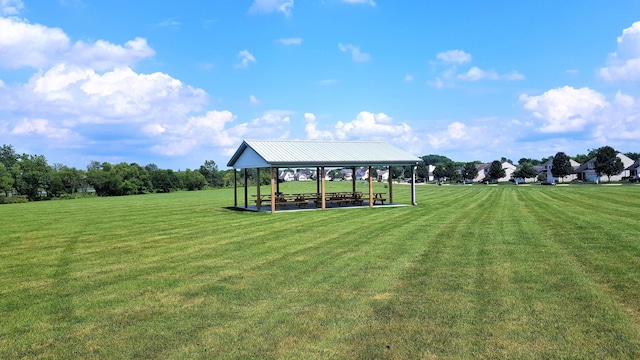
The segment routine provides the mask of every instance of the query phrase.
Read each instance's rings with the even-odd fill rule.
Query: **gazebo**
[[[326,209],[328,203],[347,204],[366,204],[371,208],[379,201],[382,205],[386,201],[393,205],[392,176],[388,180],[388,194],[374,193],[371,174],[374,166],[411,166],[411,204],[416,206],[415,185],[416,166],[424,160],[384,142],[342,141],[265,140],[244,140],[227,165],[234,169],[234,207],[249,209],[248,178],[248,170],[257,169],[258,184],[255,196],[256,208],[259,212],[265,203],[269,203],[273,214],[279,206],[286,204],[295,204],[306,207],[309,202],[314,202],[317,208]],[[356,192],[356,177],[352,176],[353,192],[327,193],[325,185],[325,168],[350,168],[355,176],[355,168],[368,167],[368,193]],[[279,168],[311,168],[316,167],[316,192],[304,194],[281,194],[279,190],[278,173]],[[259,182],[261,169],[270,172],[271,191],[267,194],[261,194]],[[244,207],[238,207],[238,170],[243,170],[244,178]]]

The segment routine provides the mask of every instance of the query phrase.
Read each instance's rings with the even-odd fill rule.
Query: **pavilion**
[[[256,186],[256,209],[260,211],[263,203],[269,203],[273,214],[281,204],[296,204],[305,206],[312,200],[318,208],[326,209],[328,203],[363,204],[368,201],[368,207],[373,207],[377,201],[393,203],[392,179],[389,175],[387,197],[373,191],[372,176],[368,176],[368,194],[356,193],[356,176],[352,177],[353,191],[349,193],[327,193],[325,185],[325,175],[325,168],[352,168],[354,175],[356,167],[368,167],[370,175],[374,166],[411,166],[411,204],[416,206],[415,187],[415,178],[416,168],[423,160],[409,153],[383,142],[339,141],[266,140],[244,140],[226,166],[234,168],[234,207],[249,209],[248,179],[247,170],[257,169],[257,178],[260,179],[261,168],[270,172],[271,190],[269,194],[260,194],[260,186]],[[279,190],[278,168],[309,168],[316,167],[317,191],[312,194],[296,194],[282,195]],[[244,207],[238,207],[237,176],[239,168],[244,172]]]

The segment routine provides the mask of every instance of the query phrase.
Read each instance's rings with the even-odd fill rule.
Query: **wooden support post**
[[[276,178],[274,174],[278,171],[271,167],[271,214],[275,213],[276,207],[275,188]]]
[[[257,188],[256,192],[257,198],[256,197],[257,203],[256,201],[257,209],[259,212],[261,209],[261,198],[260,189],[261,185],[260,180],[260,168],[256,168]]]
[[[369,207],[372,208],[373,208],[373,201],[374,203],[373,196],[373,189],[372,172],[372,168],[370,165],[368,168],[368,173],[369,195]]]
[[[393,186],[392,167],[390,166],[388,166],[388,186],[389,190],[388,191],[389,199],[389,203],[391,204],[393,203],[392,184]]]
[[[320,194],[321,193],[320,184],[320,167],[317,167],[316,170],[316,183],[317,187],[316,194]]]
[[[324,171],[325,171],[324,167],[321,167],[322,176],[321,181],[321,205],[322,210],[326,209],[326,191],[325,182]]]
[[[352,170],[352,191],[355,195],[356,190],[357,192],[356,183],[356,168],[354,167],[350,170]]]
[[[244,176],[244,197],[245,209],[248,209],[248,173],[246,167],[244,170],[243,168]]]
[[[234,177],[233,181],[234,189],[234,207],[236,207],[238,206],[237,187],[237,171],[234,167],[233,169]]]
[[[416,197],[415,178],[417,166],[412,166],[411,169],[412,169],[411,178],[411,193],[412,205],[417,205]]]

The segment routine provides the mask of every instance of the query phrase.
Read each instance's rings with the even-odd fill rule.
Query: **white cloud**
[[[24,3],[20,0],[0,0],[0,13],[5,16],[9,15],[17,15],[24,7]]]
[[[364,53],[360,51],[359,47],[355,46],[351,44],[342,44],[341,42],[338,46],[339,49],[344,52],[351,52],[352,57],[353,61],[358,62],[365,62],[370,60],[372,57],[368,54]]]
[[[500,74],[494,70],[487,70],[474,66],[463,72],[459,72],[459,67],[463,64],[469,63],[472,59],[471,55],[461,50],[451,50],[439,53],[435,56],[443,63],[432,63],[436,69],[443,65],[447,68],[440,70],[437,77],[428,84],[436,88],[443,88],[454,87],[459,81],[474,82],[484,80],[498,80],[511,81],[522,80],[526,77],[515,70],[505,74]]]
[[[560,88],[552,89],[538,96],[529,96],[523,93],[520,97],[520,101],[524,103],[524,108],[532,112],[533,116],[543,121],[539,131],[546,133],[558,133],[578,131],[582,131],[588,123],[596,122],[601,111],[609,106],[605,96],[589,88],[584,87],[579,89],[567,86]]]
[[[33,119],[23,119],[15,123],[12,130],[8,133],[13,137],[36,137],[42,139],[47,139],[57,144],[57,146],[64,147],[71,147],[76,146],[82,137],[68,128],[52,124],[50,120],[41,118],[35,118]]]
[[[256,96],[252,95],[250,95],[249,98],[250,103],[254,105],[257,105],[261,103],[261,102]]]
[[[247,68],[251,63],[255,63],[257,62],[255,58],[250,52],[245,49],[245,50],[240,51],[237,56],[240,60],[240,62],[239,63],[235,65],[235,67],[240,69]]]
[[[335,126],[336,137],[341,140],[349,139],[386,140],[392,139],[392,142],[399,142],[403,141],[409,143],[417,141],[417,138],[409,125],[405,123],[396,124],[392,118],[383,113],[374,114],[366,111],[361,111],[354,120],[344,123],[340,120]]]
[[[364,4],[376,7],[376,4],[374,0],[342,0],[343,2],[353,4]]]
[[[81,41],[76,42],[71,50],[69,57],[70,63],[91,68],[98,70],[102,70],[117,67],[127,66],[137,62],[140,60],[151,57],[155,55],[155,51],[148,46],[146,39],[142,38],[138,38],[126,42],[124,46],[115,45],[103,40],[99,40],[92,44],[87,44]]]
[[[251,14],[266,13],[279,12],[283,13],[287,17],[291,15],[291,12],[294,5],[294,0],[254,0],[249,10],[250,15]]]
[[[305,113],[304,116],[306,123],[305,128],[305,132],[308,140],[333,140],[333,134],[329,131],[322,131],[317,129],[317,125],[316,116],[311,113]]]
[[[452,148],[463,146],[471,147],[475,142],[477,144],[479,139],[484,138],[482,128],[478,127],[469,127],[465,124],[460,122],[453,122],[448,125],[446,129],[432,133],[428,133],[426,137],[429,145],[435,149]]]
[[[600,77],[607,81],[613,82],[616,81],[640,81],[640,21],[633,23],[631,27],[624,29],[622,35],[617,38],[617,48],[616,52],[609,54],[607,61],[607,66],[600,69],[598,73]]]
[[[414,77],[412,75],[408,74],[403,78],[404,83],[405,82],[412,82],[414,81]]]
[[[72,47],[69,37],[60,29],[47,27],[37,24],[33,25],[25,21],[12,18],[0,18],[0,66],[11,68],[31,67],[38,68],[48,67],[61,63],[101,70],[122,66],[129,66],[141,60],[155,55],[155,51],[148,46],[146,39],[142,38],[136,38],[127,42],[122,46],[113,44],[103,40],[99,40],[92,44],[81,41],[75,42]]]
[[[442,52],[437,54],[437,59],[441,60],[446,63],[450,63],[459,64],[467,63],[471,61],[472,57],[471,55],[461,50],[447,50],[449,51]]]
[[[524,76],[516,72],[512,72],[504,75],[499,75],[496,71],[492,70],[484,70],[474,66],[465,73],[457,75],[457,79],[465,81],[493,80],[505,80],[509,81],[518,80],[523,80]]]
[[[275,40],[279,43],[285,45],[300,45],[302,42],[302,38],[298,37],[294,38],[282,38]]]
[[[59,28],[50,28],[37,24],[33,25],[25,21],[13,18],[0,18],[0,66],[8,68],[35,67],[35,68],[48,66],[60,60],[61,56],[67,51],[70,45],[70,41],[66,34]]]

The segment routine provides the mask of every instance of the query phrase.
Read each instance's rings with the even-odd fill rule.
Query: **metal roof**
[[[307,167],[316,166],[339,167],[381,165],[416,165],[424,160],[384,142],[344,141],[314,141],[292,140],[244,140],[227,165],[228,167],[241,168],[282,167]]]

